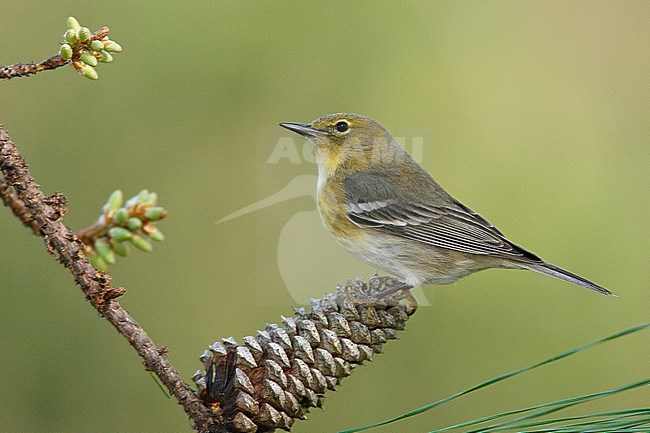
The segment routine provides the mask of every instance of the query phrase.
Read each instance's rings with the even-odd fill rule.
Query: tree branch
[[[0,169],[6,181],[0,181],[0,195],[5,205],[9,206],[18,218],[35,233],[43,236],[49,253],[58,256],[58,260],[73,274],[75,282],[79,285],[91,304],[133,347],[143,359],[146,369],[154,372],[183,408],[198,430],[202,431],[223,432],[227,431],[217,421],[213,412],[208,409],[165,357],[165,349],[157,347],[150,337],[115,299],[126,291],[120,287],[113,287],[110,283],[110,276],[96,270],[85,257],[83,245],[77,236],[61,221],[65,211],[65,197],[58,193],[46,198],[30,173],[24,160],[2,124],[0,122]],[[59,66],[42,67],[26,74],[34,73],[39,70],[55,68],[64,64],[59,57]]]
[[[31,215],[24,205],[17,197],[6,182],[0,178],[0,198],[5,205],[11,209],[15,216],[19,218],[25,226],[29,227],[35,235],[41,235],[40,227],[36,221],[31,216]]]
[[[42,71],[55,69],[64,66],[70,62],[69,60],[65,60],[58,54],[38,63],[16,64],[0,67],[0,79],[9,79],[17,77],[23,77],[35,74]]]

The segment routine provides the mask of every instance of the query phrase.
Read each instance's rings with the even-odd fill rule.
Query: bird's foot
[[[386,287],[387,288],[377,294],[377,299],[384,299],[398,292],[411,290],[415,286],[412,286],[402,281],[394,280],[394,285]]]

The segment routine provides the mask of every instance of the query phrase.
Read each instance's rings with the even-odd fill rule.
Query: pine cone
[[[201,397],[228,431],[240,433],[269,432],[279,428],[289,431],[295,419],[305,419],[310,407],[321,407],[326,390],[335,388],[343,377],[350,375],[352,369],[366,360],[371,361],[374,353],[380,353],[386,340],[397,339],[397,331],[404,329],[405,323],[417,308],[417,302],[410,292],[401,290],[383,297],[382,293],[400,283],[392,278],[373,275],[367,284],[359,277],[355,282],[349,281],[346,286],[338,286],[336,294],[328,294],[322,299],[312,301],[309,310],[302,308],[296,309],[294,318],[282,318],[282,326],[270,324],[255,337],[244,337],[242,346],[230,337],[211,345],[200,358],[205,368],[204,372],[200,370],[193,377]]]

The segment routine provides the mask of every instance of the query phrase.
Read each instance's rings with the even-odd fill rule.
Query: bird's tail
[[[615,294],[604,288],[588,280],[577,275],[548,263],[544,263],[540,264],[537,263],[533,264],[521,264],[522,267],[539,273],[553,277],[584,287],[588,289],[602,294],[616,296]]]

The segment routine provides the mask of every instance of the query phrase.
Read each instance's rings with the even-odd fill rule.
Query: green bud
[[[167,211],[164,208],[160,207],[154,207],[150,209],[145,213],[145,217],[149,219],[150,220],[158,220],[165,217],[167,215]]]
[[[97,52],[100,52],[104,50],[104,46],[102,42],[98,40],[93,40],[90,45],[93,50]]]
[[[134,246],[142,251],[147,252],[151,252],[153,249],[153,245],[148,240],[143,237],[139,235],[133,235],[131,239],[131,241]]]
[[[74,44],[77,40],[77,31],[72,29],[69,29],[65,32],[64,37],[65,41],[70,44]]]
[[[164,241],[165,237],[164,235],[157,227],[153,227],[153,229],[149,231],[149,236],[151,240],[158,242]]]
[[[109,40],[107,44],[105,44],[105,50],[110,52],[114,52],[117,53],[122,52],[122,48],[119,44],[114,41]]]
[[[97,66],[98,62],[97,60],[92,53],[88,51],[84,51],[81,55],[80,58],[82,61],[88,65],[93,66]]]
[[[129,249],[127,245],[125,243],[121,242],[117,242],[113,244],[113,251],[117,254],[123,257],[126,257],[129,253]]]
[[[92,35],[91,31],[86,27],[80,27],[78,31],[78,36],[81,42],[85,42],[89,40]]]
[[[141,204],[145,201],[148,196],[149,192],[146,188],[134,196],[130,198],[127,202],[127,207],[136,205],[137,204]]]
[[[128,229],[132,231],[135,231],[141,228],[143,224],[141,220],[137,217],[133,217],[128,220],[127,225]]]
[[[107,270],[107,265],[105,261],[100,257],[99,256],[95,256],[90,259],[90,263],[97,269],[103,272]]]
[[[113,222],[120,225],[124,224],[128,221],[129,217],[129,215],[128,211],[124,208],[121,208],[116,211],[114,216],[113,218]]]
[[[81,27],[79,23],[75,18],[71,16],[72,17],[68,17],[67,21],[67,25],[68,29],[74,30],[76,33],[80,28]]]
[[[146,189],[141,190],[136,197],[136,202],[137,204],[141,204],[145,203],[149,195],[149,191]]]
[[[98,238],[95,242],[94,244],[94,248],[98,255],[102,256],[105,251],[110,250],[110,247],[106,241],[102,238]]]
[[[123,202],[123,193],[120,189],[113,191],[109,197],[107,202],[106,204],[107,208],[111,210],[116,211],[122,206]]]
[[[131,238],[132,236],[132,232],[127,229],[123,227],[114,227],[110,229],[108,233],[111,238],[116,240],[117,241],[125,241]]]
[[[155,205],[153,206],[155,206],[158,200],[158,196],[157,193],[153,192],[151,192],[148,196],[145,202],[145,204]]]
[[[94,246],[98,256],[102,258],[106,263],[106,264],[111,265],[115,263],[115,256],[109,245],[104,239],[100,238],[95,241]]]
[[[89,79],[96,80],[98,79],[98,75],[95,69],[91,66],[86,64],[86,65],[82,66],[81,70],[79,71],[83,74],[82,75]]]
[[[71,59],[73,53],[72,48],[68,43],[61,45],[59,52],[59,53],[64,60],[68,60]]]
[[[115,263],[116,259],[116,257],[113,251],[112,250],[108,250],[110,251],[104,256],[102,256],[102,258],[108,265],[112,265]]]
[[[113,56],[109,53],[106,51],[101,51],[100,55],[99,62],[105,63],[109,63],[113,61]]]

